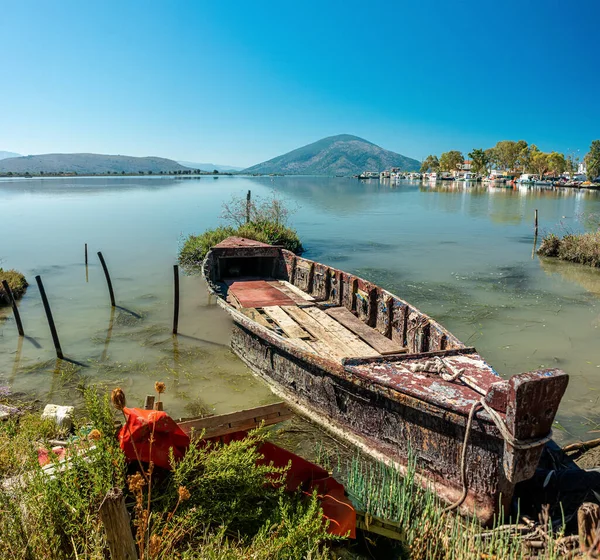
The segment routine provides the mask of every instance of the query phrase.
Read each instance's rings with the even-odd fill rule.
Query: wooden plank
[[[407,350],[397,342],[392,341],[364,323],[344,307],[328,308],[325,313],[330,316],[338,322],[358,336],[378,352],[383,355],[400,353]]]
[[[356,511],[356,528],[365,531],[380,535],[392,539],[405,542],[406,538],[406,535],[400,528],[397,522],[388,521],[371,515],[367,513]]]
[[[240,308],[239,311],[255,322],[262,326],[263,326],[272,330],[274,326],[273,324],[269,323],[265,316],[261,312],[255,308]]]
[[[301,296],[297,293],[298,289],[296,288],[297,291],[292,290],[282,282],[276,280],[268,282],[269,284],[279,290],[291,299],[297,305],[301,307],[310,306],[316,305],[313,301],[306,299],[306,297],[311,297],[304,294],[305,297]],[[302,294],[304,293],[300,291]]]
[[[314,302],[315,298],[310,295],[306,293],[296,286],[286,281],[282,280],[278,282],[296,294],[300,297],[307,301]]]
[[[342,358],[351,356],[353,353],[346,347],[344,343],[327,330],[317,321],[307,314],[305,309],[301,309],[294,306],[285,306],[281,308],[317,340],[308,342],[315,351],[324,353],[327,357],[337,360]]]
[[[278,325],[279,325],[284,332],[291,338],[298,339],[310,339],[311,335],[307,332],[291,318],[288,314],[286,314],[282,308],[278,306],[269,306],[263,308],[264,312]]]
[[[271,425],[290,418],[293,414],[287,405],[282,402],[272,404],[227,414],[184,420],[178,422],[181,429],[185,432],[189,434],[193,428],[197,434],[206,429],[206,437],[212,437],[218,435],[222,435],[245,429],[250,429],[259,425],[264,419],[265,425]]]
[[[320,309],[314,308],[307,308],[305,311],[325,328],[329,332],[333,334],[345,344],[350,352],[355,356],[363,356],[367,357],[381,355],[357,336]]]

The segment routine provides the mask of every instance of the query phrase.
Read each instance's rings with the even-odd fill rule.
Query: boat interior
[[[464,348],[463,344],[437,323],[416,309],[376,285],[344,272],[294,255],[290,252],[269,246],[251,248],[246,256],[240,248],[234,253],[216,245],[212,252],[211,280],[225,300],[233,307],[257,323],[287,339],[298,347],[335,361],[351,358],[373,358],[423,352]]]

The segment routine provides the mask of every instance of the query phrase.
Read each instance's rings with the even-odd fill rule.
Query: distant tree
[[[524,150],[527,148],[527,142],[521,140],[517,142],[513,141],[499,141],[494,148],[496,154],[497,164],[499,168],[509,171],[516,169]]]
[[[577,172],[579,165],[579,157],[572,152],[567,156],[566,161],[566,169],[568,173],[572,176]]]
[[[548,163],[549,169],[553,174],[554,176],[558,176],[562,175],[565,171],[567,167],[567,163],[564,154],[553,151],[548,156]]]
[[[125,173],[124,169],[121,173],[123,176]]]
[[[588,180],[593,181],[600,176],[600,140],[595,140],[591,143],[590,150],[586,155],[585,160],[587,171],[587,176]]]
[[[475,149],[467,155],[471,159],[472,163],[471,169],[474,173],[479,174],[487,173],[488,163],[489,165],[487,152],[482,149]]]
[[[148,175],[152,175],[153,173],[150,169],[147,173]]]
[[[220,172],[216,169],[214,169],[213,172],[213,174],[217,174]]]
[[[459,165],[463,163],[464,159],[463,154],[459,151],[453,150],[441,154],[439,162],[440,164],[440,169],[443,171],[453,171],[457,169]]]
[[[44,171],[40,171],[40,173],[39,171],[40,175],[44,175]]]
[[[545,153],[541,151],[534,145],[532,145],[529,152],[529,158],[528,167],[529,171],[538,175],[542,179],[544,175],[549,169],[549,154]]]
[[[498,162],[497,153],[495,148],[489,148],[484,151],[487,162],[486,167],[486,171],[489,176],[493,168],[498,166]]]
[[[428,155],[422,163],[420,170],[421,173],[426,173],[430,171],[433,172],[437,172],[440,166],[439,161],[436,155]]]

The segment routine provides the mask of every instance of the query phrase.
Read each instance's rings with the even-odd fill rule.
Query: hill
[[[350,135],[339,135],[325,138],[244,170],[244,173],[267,174],[275,173],[282,174],[333,175],[352,175],[367,171],[382,171],[391,167],[397,167],[407,171],[417,171],[420,167],[420,162],[416,160],[384,149],[364,139]]]
[[[19,157],[22,155],[17,153],[5,151],[0,151],[0,160],[1,160],[8,158]]]
[[[116,173],[155,173],[164,172],[183,171],[189,169],[172,160],[158,157],[139,157],[82,153],[74,154],[45,154],[16,157],[0,160],[0,173],[9,173],[20,174],[29,173],[33,174],[64,173],[91,174]]]
[[[235,172],[243,170],[243,167],[238,167],[227,165],[222,165],[210,163],[198,163],[186,161],[178,161],[178,163],[184,166],[194,169],[199,169],[203,171],[213,172],[215,169],[221,172]]]

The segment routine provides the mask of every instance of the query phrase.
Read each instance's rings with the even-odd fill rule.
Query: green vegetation
[[[448,152],[442,153],[439,160],[440,166],[441,171],[452,171],[457,170],[459,165],[463,164],[464,160],[463,154],[459,151],[453,150]]]
[[[440,168],[440,163],[436,155],[428,155],[423,162],[420,168],[421,173],[433,172],[437,172]]]
[[[600,267],[600,230],[581,234],[566,234],[562,238],[552,233],[545,236],[538,250],[538,255],[549,257],[555,257],[563,260],[587,265],[595,267]]]
[[[285,480],[287,469],[257,464],[260,455],[258,448],[268,435],[265,429],[255,430],[244,440],[225,444],[217,443],[202,447],[193,444],[171,472],[155,471],[150,464],[140,471],[137,464],[127,466],[114,433],[114,415],[107,397],[101,398],[95,390],[86,390],[86,416],[77,427],[78,437],[69,443],[66,467],[60,468],[56,459],[51,459],[52,477],[38,466],[38,447],[51,448],[47,438],[60,436],[53,425],[28,414],[0,425],[0,467],[4,480],[0,490],[0,557],[16,559],[78,559],[99,560],[109,557],[105,532],[99,517],[99,507],[108,490],[116,486],[123,490],[132,518],[132,533],[135,537],[140,559],[254,558],[259,560],[293,558],[327,559],[332,556],[326,544],[341,540],[328,534],[316,496],[306,498],[300,493],[288,493],[277,483]]]
[[[587,176],[590,181],[593,181],[599,177],[600,177],[600,140],[596,140],[591,143],[590,150],[585,157],[585,161],[587,168]]]
[[[22,297],[28,285],[24,275],[15,270],[5,270],[0,267],[0,305],[6,304],[10,303],[1,284],[2,280],[6,280],[15,298],[18,299]]]
[[[231,236],[239,236],[274,245],[279,245],[297,254],[302,253],[303,248],[296,231],[286,226],[290,211],[277,196],[267,200],[253,199],[249,201],[244,197],[233,197],[229,202],[224,203],[221,217],[231,224],[208,230],[199,235],[191,235],[182,243],[179,253],[179,263],[189,271],[199,270],[206,254],[211,247]]]

